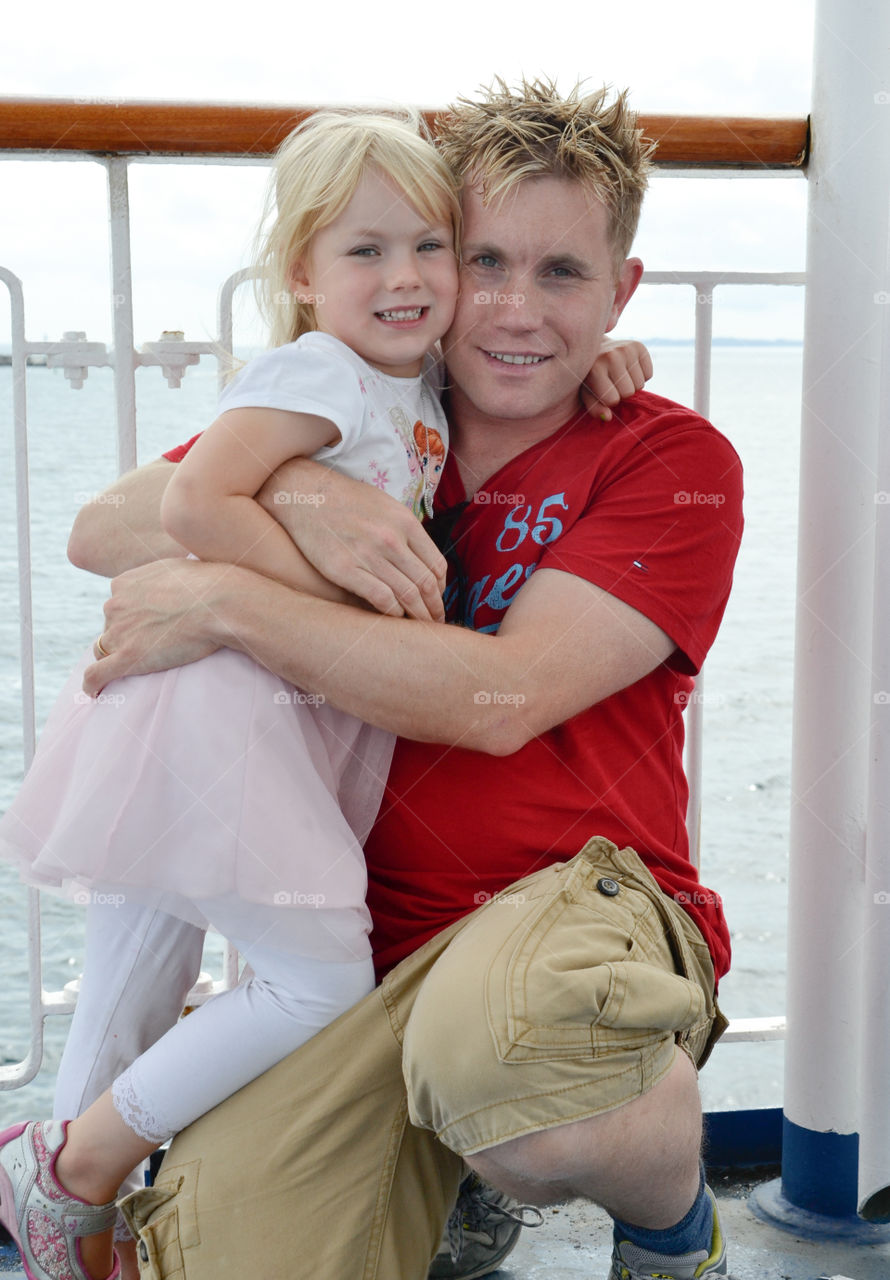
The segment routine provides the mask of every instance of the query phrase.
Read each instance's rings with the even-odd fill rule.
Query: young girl
[[[301,693],[243,655],[224,650],[190,667],[116,682],[92,703],[80,691],[81,663],[53,711],[23,789],[0,825],[0,841],[30,883],[65,888],[90,905],[86,971],[78,1012],[118,999],[116,965],[130,936],[151,947],[146,918],[185,921],[199,932],[212,922],[244,955],[254,976],[175,1024],[182,996],[182,966],[171,965],[170,991],[153,989],[125,1012],[150,1044],[77,1119],[17,1125],[0,1134],[0,1219],[15,1238],[30,1280],[84,1280],[120,1274],[112,1242],[116,1195],[126,1175],[163,1141],[277,1062],[369,991],[373,984],[361,845],[379,807],[394,739]],[[180,464],[164,499],[163,520],[169,533],[200,558],[240,563],[302,589],[342,598],[303,558],[283,530],[253,499],[265,480],[287,458],[305,454],[386,489],[421,515],[430,513],[448,431],[437,398],[421,376],[425,356],[450,325],[457,293],[455,245],[459,208],[455,181],[430,144],[400,120],[322,113],[296,130],[280,149],[275,170],[275,213],[261,261],[272,300],[274,349],[247,366],[222,394],[219,417]],[[83,1097],[64,1077],[77,1071],[92,1030],[72,1028],[58,1094]]]

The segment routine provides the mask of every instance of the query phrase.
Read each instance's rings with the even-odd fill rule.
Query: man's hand
[[[603,421],[609,421],[613,418],[612,408],[641,389],[653,374],[652,361],[647,348],[640,342],[633,340],[612,341],[605,338],[595,362],[581,389],[582,402],[589,412]]]
[[[256,497],[263,507],[280,522],[301,551],[323,576],[371,605],[378,613],[437,621],[445,620],[442,600],[447,564],[417,519],[404,505],[376,487],[347,477],[308,459],[293,459],[278,469]],[[283,503],[282,496],[292,499]]]
[[[94,649],[98,661],[85,670],[83,686],[87,695],[96,696],[112,681],[127,675],[143,674],[188,664],[209,655],[225,643],[225,635],[213,608],[214,593],[226,576],[244,572],[227,565],[168,558],[126,572],[111,582],[112,596],[105,602],[105,626],[100,637],[101,649]]]

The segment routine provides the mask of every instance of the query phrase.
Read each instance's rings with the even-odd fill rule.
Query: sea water
[[[730,1018],[779,1014],[784,1008],[786,880],[790,791],[790,740],[801,354],[799,346],[717,346],[714,351],[710,417],[740,452],[746,473],[746,531],[724,624],[707,664],[702,694],[705,717],[702,879],[722,894],[732,933],[733,969],[721,985],[721,1003]],[[78,508],[116,475],[113,388],[110,371],[92,370],[82,390],[72,391],[60,371],[37,368],[27,373],[36,698],[39,727],[74,661],[101,630],[106,583],[72,567],[65,556],[68,532]],[[0,730],[0,809],[6,808],[22,776],[21,699],[10,368],[0,368]],[[189,370],[180,390],[168,391],[157,369],[139,369],[136,382],[140,463],[190,436],[213,420],[217,391],[212,361]],[[9,868],[0,864],[0,1062],[17,1062],[25,1055],[28,1041],[26,895]],[[711,1109],[781,1105],[782,1045],[719,1045],[701,1079],[705,1105]],[[52,991],[78,977],[83,955],[83,911],[47,895],[43,905],[43,986]],[[0,1093],[0,1126],[19,1118],[49,1114],[54,1077],[69,1020],[54,1016],[46,1020],[45,1063],[36,1080],[18,1090]],[[692,348],[652,344],[657,373],[649,389],[687,403],[692,401]],[[219,940],[209,940],[206,968],[219,972]]]

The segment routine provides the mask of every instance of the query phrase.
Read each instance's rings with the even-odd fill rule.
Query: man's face
[[[526,178],[500,202],[484,207],[478,187],[466,187],[463,197],[464,224],[460,292],[454,320],[443,342],[453,392],[452,407],[458,423],[485,420],[540,420],[541,429],[555,430],[578,409],[578,391],[598,352],[603,335],[615,325],[643,270],[639,259],[628,259],[616,274],[605,206],[576,182],[554,177]]]

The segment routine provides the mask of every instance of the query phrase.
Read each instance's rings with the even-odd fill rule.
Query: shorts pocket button
[[[604,877],[597,881],[596,887],[599,892],[606,896],[615,896],[619,894],[620,890],[620,884],[613,879]]]

